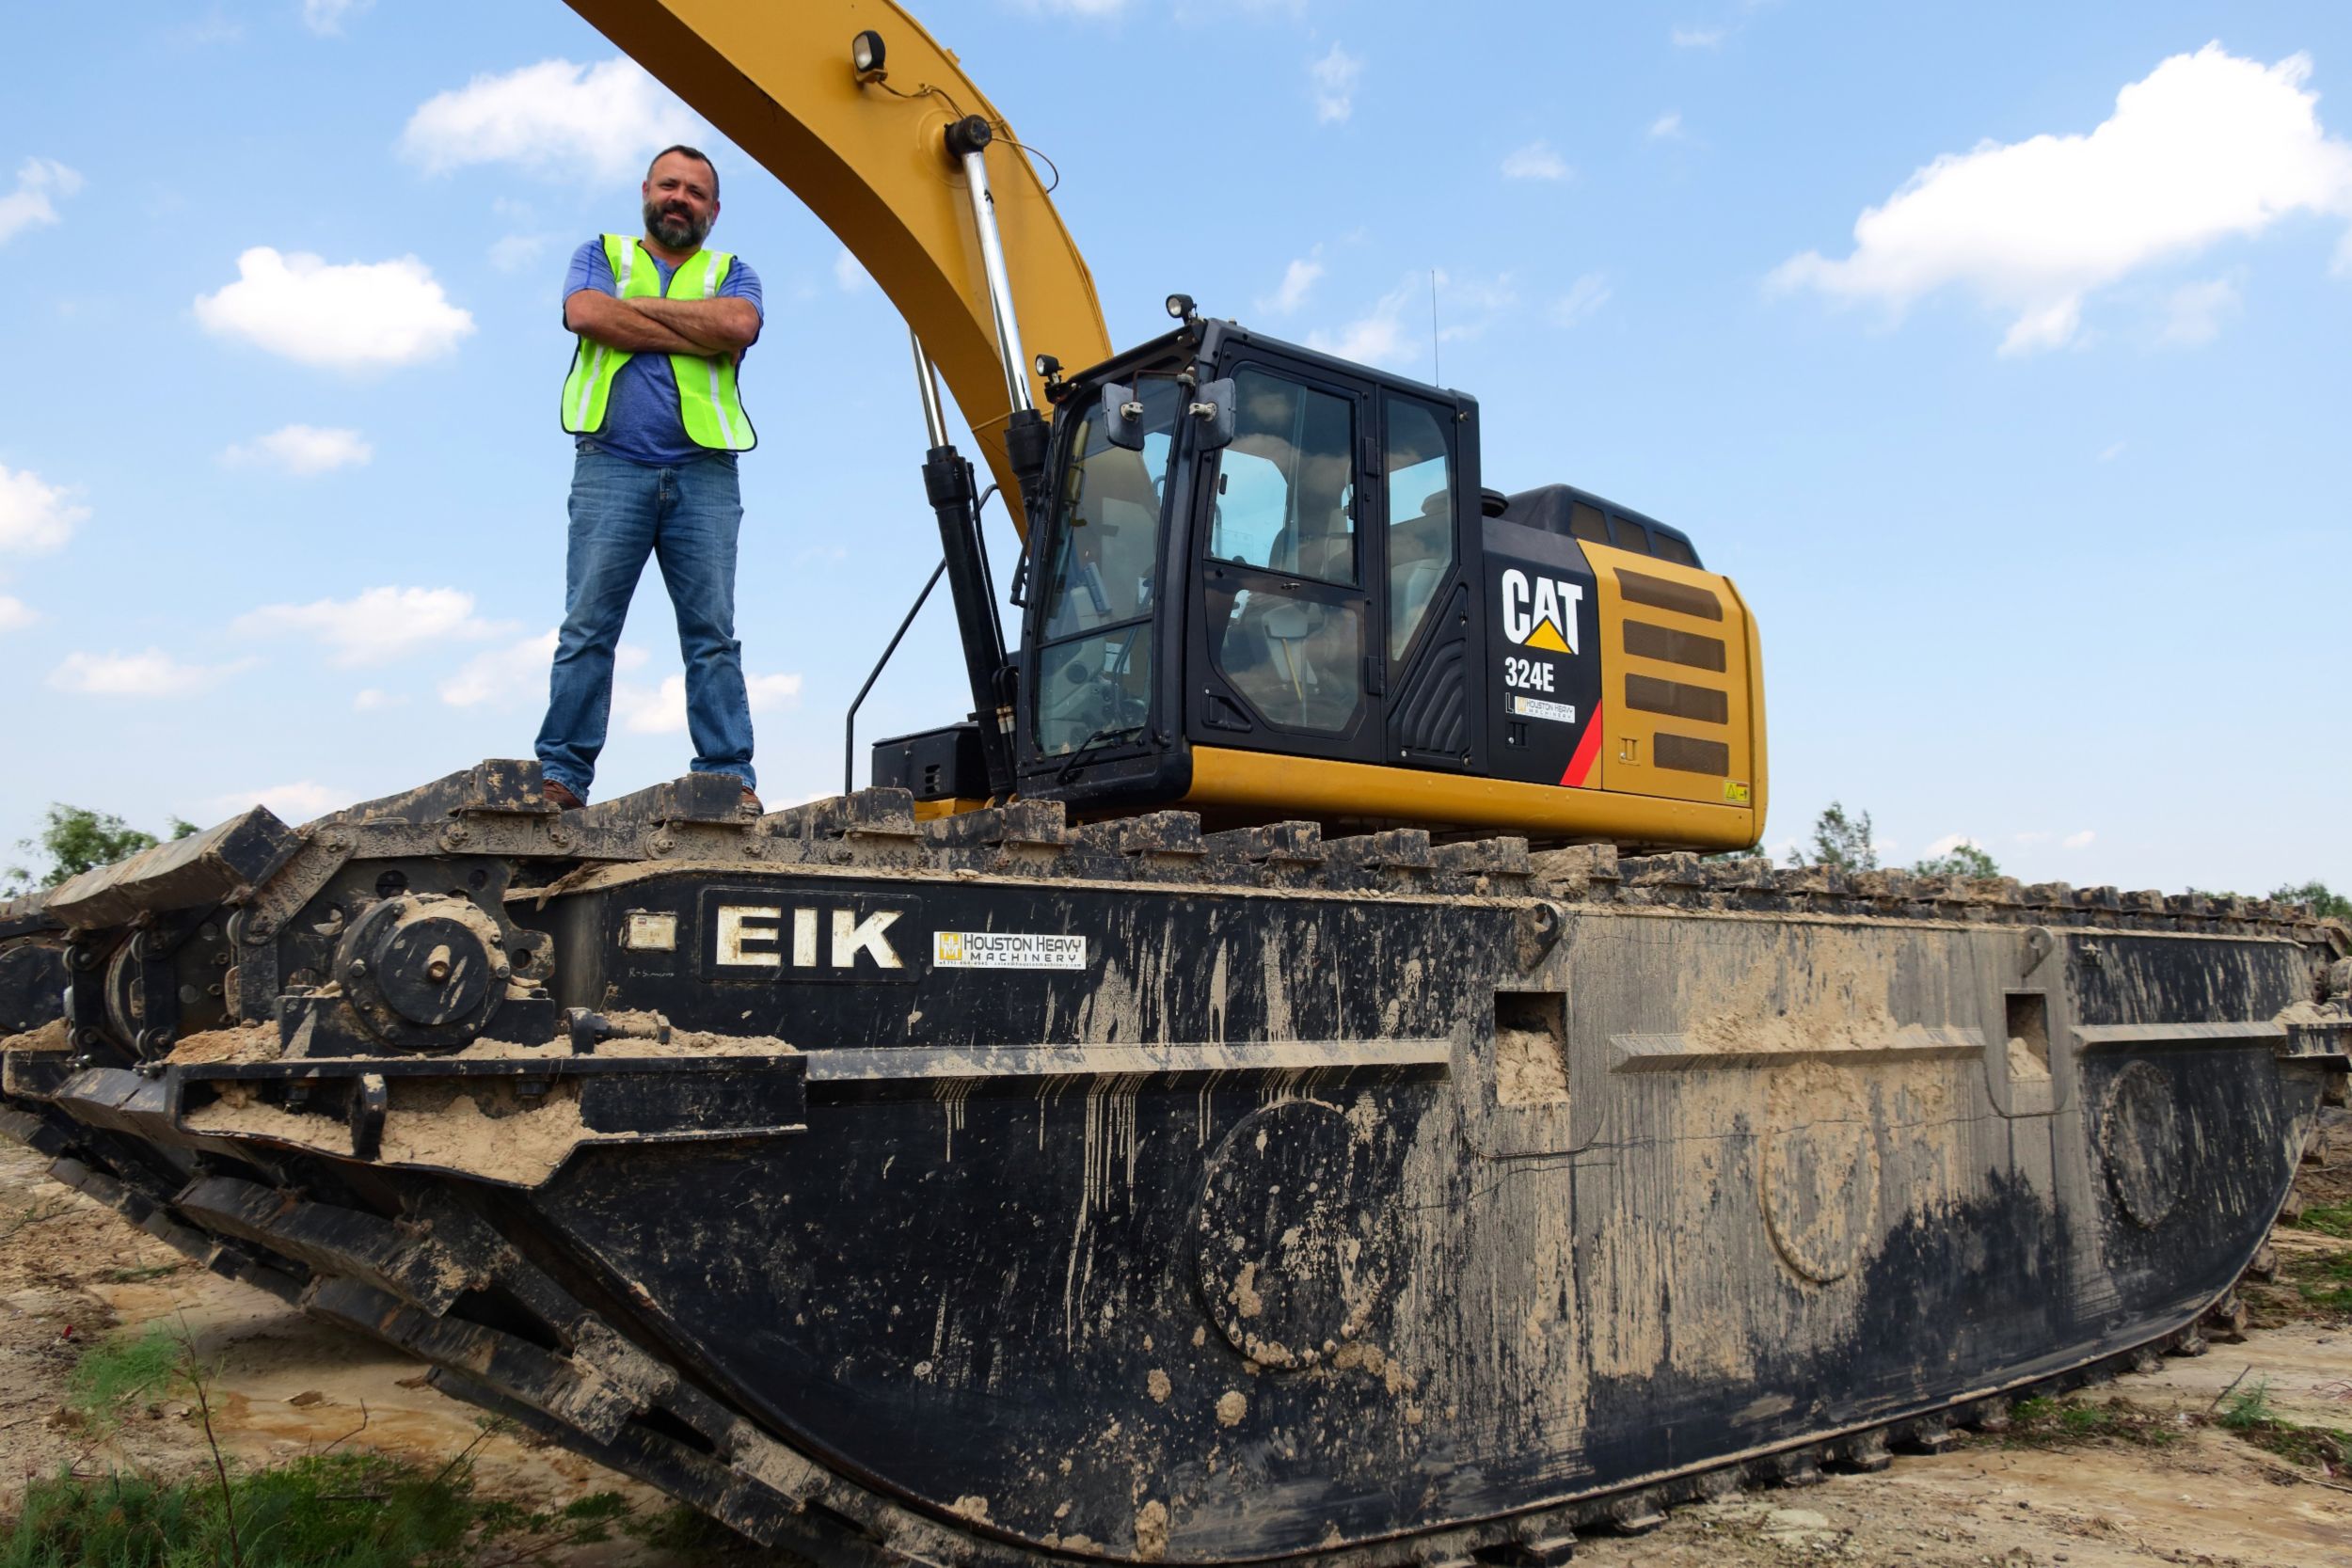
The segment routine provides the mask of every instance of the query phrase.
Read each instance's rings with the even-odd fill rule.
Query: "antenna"
[[[1432,334],[1433,385],[1442,385],[1439,366],[1439,343],[1438,304],[1438,271],[1433,267],[1430,274],[1431,285],[1431,325]]]

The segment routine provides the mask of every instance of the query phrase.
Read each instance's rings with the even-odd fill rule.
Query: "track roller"
[[[1958,1442],[1958,1437],[1941,1418],[1929,1418],[1902,1425],[1896,1430],[1891,1442],[1895,1449],[1907,1454],[1934,1455],[1944,1453]]]
[[[2232,1344],[2244,1342],[2249,1317],[2249,1310],[2241,1298],[2233,1291],[2205,1313],[2199,1325],[2205,1337],[2217,1342]]]
[[[1858,1434],[1834,1446],[1824,1463],[1825,1467],[1836,1473],[1874,1473],[1887,1469],[1892,1462],[1885,1433],[1875,1431]]]
[[[1623,1497],[1611,1504],[1606,1516],[1607,1527],[1613,1532],[1622,1535],[1644,1535],[1663,1525],[1667,1517],[1661,1496],[1654,1490],[1645,1490]]]

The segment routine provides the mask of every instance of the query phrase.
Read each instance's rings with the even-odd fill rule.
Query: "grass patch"
[[[2003,1446],[2062,1449],[2102,1441],[2160,1449],[2175,1443],[2196,1426],[2216,1426],[2265,1451],[2327,1477],[2344,1475],[2352,1459],[2352,1433],[2333,1428],[2304,1426],[2279,1414],[2266,1379],[2257,1378],[2229,1391],[2211,1415],[2167,1416],[2117,1397],[2099,1402],[2062,1397],[2037,1397],[2018,1402],[2010,1410],[2010,1427],[1998,1439]]]
[[[0,1568],[518,1568],[522,1563],[561,1562],[569,1549],[608,1541],[615,1530],[681,1541],[692,1538],[687,1524],[665,1514],[641,1526],[619,1493],[597,1493],[548,1512],[474,1494],[474,1449],[503,1423],[483,1422],[483,1435],[436,1471],[386,1454],[327,1449],[283,1464],[250,1469],[231,1465],[214,1440],[207,1369],[186,1338],[158,1325],[96,1344],[76,1363],[67,1400],[89,1426],[103,1431],[136,1402],[184,1387],[194,1400],[212,1459],[212,1473],[175,1482],[119,1472],[98,1480],[64,1472],[30,1484],[14,1522],[0,1526]]]
[[[2352,1253],[2314,1259],[2310,1267],[2296,1269],[2294,1284],[2304,1302],[2324,1311],[2352,1315]]]
[[[618,1493],[597,1493],[553,1512],[536,1513],[474,1496],[469,1465],[456,1461],[437,1474],[392,1458],[365,1453],[325,1453],[258,1470],[229,1473],[224,1483],[209,1479],[166,1485],[125,1474],[91,1481],[64,1475],[32,1483],[12,1533],[0,1541],[0,1568],[69,1568],[87,1563],[114,1568],[207,1568],[234,1562],[252,1568],[499,1568],[529,1561],[561,1561],[566,1549],[608,1540],[628,1511]]]
[[[2274,1327],[2297,1322],[2335,1326],[2352,1325],[2352,1253],[2305,1248],[2280,1252],[2277,1276],[2269,1282],[2245,1281],[2239,1288],[2256,1327]]]
[[[2276,1414],[2270,1402],[2268,1378],[2259,1376],[2250,1384],[2230,1392],[2217,1418],[2218,1424],[2231,1431],[2243,1431],[2276,1420]]]
[[[87,1419],[103,1425],[118,1418],[134,1402],[159,1397],[184,1378],[185,1351],[181,1340],[159,1324],[135,1337],[120,1336],[93,1345],[75,1365],[68,1383],[68,1404]]]
[[[2325,1475],[2339,1475],[2352,1459],[2352,1433],[2333,1428],[2308,1427],[2288,1421],[2275,1420],[2239,1429],[2240,1437],[2296,1465],[2317,1468]]]
[[[15,1207],[0,1219],[0,1240],[9,1239],[25,1230],[64,1215],[72,1211],[72,1200],[61,1197],[41,1197]]]
[[[2299,1219],[2289,1223],[2292,1227],[2310,1229],[2337,1239],[2352,1239],[2352,1201],[2307,1207]]]
[[[2336,1428],[2306,1426],[2280,1416],[2271,1400],[2267,1378],[2257,1378],[2249,1385],[2230,1394],[2215,1422],[2258,1448],[2300,1465],[2318,1468],[2323,1475],[2338,1474],[2352,1457],[2352,1433]]]
[[[2010,1408],[2009,1429],[1999,1438],[2006,1447],[2065,1448],[2107,1441],[2150,1448],[2163,1448],[2178,1441],[2182,1434],[2179,1426],[2162,1415],[2118,1396],[2101,1402],[2046,1396],[2022,1400]]]

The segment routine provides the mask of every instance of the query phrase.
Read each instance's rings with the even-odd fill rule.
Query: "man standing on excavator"
[[[548,799],[565,810],[585,803],[608,730],[615,646],[648,554],[657,556],[675,610],[682,655],[693,770],[740,778],[745,810],[758,812],[748,696],[734,628],[734,579],[741,510],[735,456],[756,443],[736,389],[739,366],[764,322],[759,278],[739,257],[701,248],[720,211],[718,173],[700,150],[673,145],[655,158],[642,185],[644,237],[606,234],[575,251],[564,289],[564,325],[579,338],[562,404],[562,426],[577,439],[566,567],[565,613],[552,661],[549,707],[535,744]]]

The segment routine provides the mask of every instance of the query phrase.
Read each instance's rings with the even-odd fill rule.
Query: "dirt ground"
[[[88,1476],[120,1467],[168,1480],[209,1471],[213,1458],[193,1400],[184,1387],[142,1407],[103,1439],[83,1429],[67,1406],[68,1376],[88,1343],[156,1323],[191,1337],[199,1360],[214,1368],[207,1390],[214,1435],[230,1460],[262,1465],[342,1445],[398,1455],[437,1468],[481,1435],[476,1410],[424,1385],[423,1367],[382,1344],[312,1320],[264,1293],[199,1268],[104,1207],[46,1178],[43,1159],[0,1140],[0,1521],[13,1516],[28,1480],[70,1466]],[[557,1448],[494,1434],[476,1449],[472,1463],[483,1493],[544,1509],[596,1492],[618,1491],[647,1517],[668,1507],[668,1498]],[[675,1560],[625,1542],[578,1550],[567,1560],[583,1568],[660,1568]]]
[[[1987,1436],[1936,1458],[1900,1457],[1882,1475],[1831,1477],[1813,1489],[1747,1494],[1732,1501],[1677,1510],[1658,1531],[1641,1538],[1581,1541],[1576,1561],[1599,1568],[1745,1568],[1815,1561],[1954,1568],[2065,1564],[2070,1568],[2141,1568],[2153,1563],[2213,1565],[2217,1568],[2327,1568],[2352,1563],[2352,1496],[2222,1430],[2198,1426],[2160,1449],[2101,1441],[2065,1449],[2015,1448]],[[2174,1420],[2207,1412],[2235,1377],[2267,1377],[2280,1414],[2305,1423],[2352,1428],[2352,1331],[2296,1326],[2252,1333],[2239,1345],[2217,1345],[2202,1358],[2169,1360],[2157,1373],[2124,1377],[2090,1396],[2095,1402],[2120,1396]]]
[[[2027,1448],[1985,1435],[1938,1458],[1899,1457],[1891,1470],[1679,1510],[1651,1535],[1581,1541],[1577,1561],[1597,1568],[1743,1568],[1835,1561],[1938,1568],[2210,1564],[2217,1568],[2352,1568],[2352,1480],[2326,1480],[2195,1418],[2211,1410],[2233,1379],[2265,1379],[2278,1414],[2303,1424],[2352,1429],[2352,1329],[2261,1307],[2252,1335],[2094,1392],[2097,1401],[2119,1396],[2181,1428],[2179,1439],[2158,1449],[2104,1440],[2064,1449]],[[36,1155],[0,1144],[0,1520],[11,1515],[28,1476],[134,1466],[157,1477],[193,1474],[212,1464],[201,1426],[184,1391],[154,1402],[101,1441],[66,1414],[67,1377],[86,1343],[156,1322],[184,1329],[215,1370],[210,1390],[215,1436],[231,1458],[262,1464],[340,1444],[370,1447],[438,1465],[479,1435],[474,1410],[422,1385],[421,1368],[378,1344],[309,1320],[262,1293],[211,1275],[100,1206],[48,1180]],[[496,1435],[476,1452],[483,1490],[544,1508],[600,1490],[618,1490],[649,1515],[665,1506],[657,1495],[563,1451]],[[676,1560],[622,1541],[573,1554],[580,1568],[663,1568]],[[2282,1254],[2297,1257],[2352,1247],[2301,1231],[2282,1234]]]

